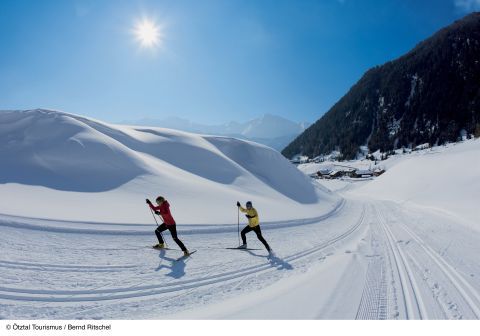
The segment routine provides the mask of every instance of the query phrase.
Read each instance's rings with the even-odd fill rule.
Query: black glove
[[[241,206],[240,202],[237,201],[236,205],[238,206],[236,207],[240,207]]]
[[[155,211],[156,216],[157,215],[158,215],[162,214],[158,211]]]
[[[252,218],[252,217],[248,215],[244,215],[249,219]]]
[[[151,205],[152,204],[150,200],[148,199],[146,199],[146,203]]]

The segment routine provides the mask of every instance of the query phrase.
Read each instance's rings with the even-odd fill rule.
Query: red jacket
[[[176,223],[174,219],[171,214],[169,207],[170,207],[168,201],[164,201],[158,206],[154,206],[150,203],[150,208],[155,211],[159,211],[161,216],[162,216],[163,220],[166,225],[175,225]]]

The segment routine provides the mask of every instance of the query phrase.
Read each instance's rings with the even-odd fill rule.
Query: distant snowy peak
[[[266,114],[260,118],[255,119],[248,122],[243,125],[243,130],[241,134],[247,137],[252,138],[275,138],[284,136],[289,135],[297,135],[304,131],[304,127],[302,124],[291,121],[282,117],[276,116],[270,114]]]
[[[218,125],[206,125],[195,123],[186,119],[175,117],[170,117],[163,119],[153,119],[145,118],[137,120],[124,121],[122,124],[149,126],[156,126],[196,133],[231,136],[238,137],[258,142],[278,150],[282,149],[292,140],[306,129],[310,125],[307,122],[297,123],[282,117],[269,114],[263,116],[243,123],[234,121]]]

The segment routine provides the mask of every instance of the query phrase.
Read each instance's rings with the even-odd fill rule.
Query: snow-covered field
[[[228,138],[194,135],[157,128],[114,126],[75,116],[48,111],[0,112],[0,151],[2,155],[0,221],[0,317],[8,319],[413,319],[480,319],[480,235],[475,202],[478,198],[480,141],[476,140],[438,150],[433,154],[398,157],[385,174],[372,181],[353,182],[345,181],[311,181],[276,152],[264,146]],[[147,247],[155,242],[151,215],[145,207],[144,198],[163,194],[170,200],[181,238],[189,248],[198,250],[189,258],[178,261],[179,250],[157,251]],[[269,256],[252,232],[248,236],[249,247],[259,250],[241,251],[224,249],[238,244],[235,202],[252,200],[259,210],[263,234],[276,253]],[[175,249],[175,245],[166,232],[167,242]],[[453,159],[458,173],[451,172]]]

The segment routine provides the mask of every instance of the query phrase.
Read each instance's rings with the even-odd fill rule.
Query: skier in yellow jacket
[[[246,233],[253,231],[256,233],[257,237],[264,245],[268,252],[271,252],[271,248],[263,237],[261,231],[259,223],[259,218],[256,209],[252,207],[252,202],[248,201],[246,204],[246,208],[243,208],[237,200],[237,206],[241,212],[246,213],[246,217],[248,218],[248,225],[241,231],[241,235],[243,243],[244,244],[238,247],[241,249],[246,249],[247,247],[246,237]]]

